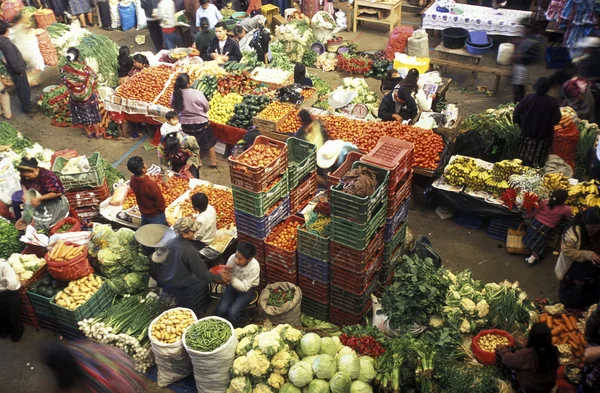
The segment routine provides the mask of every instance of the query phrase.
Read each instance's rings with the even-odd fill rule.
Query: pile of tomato
[[[173,72],[173,68],[165,65],[145,68],[140,72],[132,77],[117,89],[116,95],[123,98],[141,101],[150,103],[156,99],[162,91]],[[168,95],[169,103],[165,106],[170,107],[170,101],[171,95]],[[166,97],[167,93],[162,95]],[[175,79],[173,77],[173,84]]]
[[[278,148],[274,146],[267,144],[255,144],[249,149],[245,152],[239,157],[234,160],[240,163],[254,167],[266,167],[272,163],[281,155],[282,151]]]
[[[265,243],[290,252],[295,252],[297,248],[297,241],[298,227],[302,224],[296,221],[289,221],[287,220],[282,223],[278,224],[272,231],[270,235],[266,239]]]

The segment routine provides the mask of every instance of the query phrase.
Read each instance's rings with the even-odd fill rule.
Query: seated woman
[[[298,130],[295,135],[295,137],[304,140],[313,144],[314,144],[318,150],[328,139],[328,134],[323,126],[320,121],[314,119],[310,113],[307,110],[303,109],[298,113],[298,115],[301,121],[302,125]]]
[[[58,222],[66,217],[69,211],[69,204],[64,194],[65,190],[62,183],[53,171],[38,167],[38,161],[34,158],[23,158],[17,167],[21,176],[21,183],[26,202],[25,210],[22,219],[24,224],[32,224],[38,230],[46,230],[50,228]]]

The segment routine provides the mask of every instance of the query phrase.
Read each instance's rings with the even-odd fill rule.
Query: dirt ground
[[[517,280],[532,298],[539,297],[557,298],[558,282],[553,272],[556,256],[549,255],[546,260],[532,268],[528,268],[523,257],[506,254],[503,243],[487,238],[485,229],[473,230],[459,226],[451,220],[442,220],[435,215],[432,207],[416,206],[409,213],[409,226],[415,235],[427,235],[443,259],[443,264],[454,270],[470,268],[476,278],[486,281]],[[57,150],[68,148],[87,154],[97,151],[124,174],[128,176],[125,166],[128,157],[139,154],[149,163],[157,162],[156,150],[147,148],[147,140],[88,140],[82,130],[71,128],[58,128],[51,125],[49,119],[40,114],[30,117],[19,112],[17,98],[12,96],[14,117],[10,122],[25,135],[45,147]],[[2,359],[0,370],[0,390],[15,393],[40,393],[48,391],[49,381],[47,374],[40,362],[40,349],[45,345],[60,338],[51,333],[27,328],[22,341],[15,344],[7,340],[0,341],[0,352]],[[446,96],[448,103],[457,103],[462,117],[511,101],[512,94],[509,78],[503,78],[499,94],[494,97],[478,93],[469,84],[471,73],[449,70],[448,75],[454,80]],[[360,27],[357,33],[340,33],[344,38],[357,44],[360,50],[375,50],[384,49],[388,41],[386,28],[366,25]],[[105,32],[99,29],[92,29],[97,33],[106,34],[119,45],[130,45],[132,52],[150,49],[149,45],[138,46],[133,41],[136,34],[145,34],[147,44],[150,40],[147,31],[137,32]],[[201,172],[201,178],[219,184],[230,185],[227,162],[220,157],[219,169],[207,169],[207,160]],[[42,87],[58,83],[57,67],[49,67],[42,75],[40,87],[33,89],[33,95],[40,95]],[[336,88],[341,82],[341,78],[336,72],[326,73],[310,69]],[[493,87],[493,78],[480,75],[476,85]],[[418,19],[404,11],[403,23],[418,26]],[[369,78],[368,83],[374,91],[379,92],[379,82]],[[482,60],[489,65],[494,64],[495,54],[491,53]],[[149,392],[168,392],[168,389],[160,389],[153,384]],[[550,72],[541,68],[535,73],[541,76]],[[430,48],[435,47],[436,39],[430,38]]]

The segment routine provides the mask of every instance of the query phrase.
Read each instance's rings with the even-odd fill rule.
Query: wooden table
[[[375,1],[373,2],[365,0],[355,0],[354,3],[353,28],[353,32],[357,32],[357,27],[358,21],[366,21],[376,23],[389,25],[390,29],[390,34],[392,33],[393,29],[396,25],[401,23],[401,10],[402,0],[397,0]],[[360,8],[368,8],[380,10],[390,14],[381,20],[378,16],[373,16],[365,14],[359,15]]]
[[[483,55],[475,55],[468,52],[465,48],[455,49],[449,49],[443,46],[443,44],[439,44],[438,46],[434,48],[434,51],[438,53],[438,55],[441,59],[459,61],[463,62],[476,64],[478,65],[483,57]]]

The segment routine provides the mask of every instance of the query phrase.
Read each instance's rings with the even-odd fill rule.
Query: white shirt
[[[21,285],[19,280],[14,270],[9,263],[4,261],[0,261],[0,292],[9,291],[15,291],[19,289]]]
[[[215,25],[223,18],[220,12],[215,5],[209,4],[206,10],[201,6],[198,9],[196,13],[196,26],[199,27],[200,25],[200,19],[203,17],[207,17],[209,25],[209,29],[214,29]]]
[[[234,253],[228,260],[226,266],[232,266],[232,276],[231,285],[237,290],[241,292],[248,292],[251,288],[259,285],[260,281],[260,266],[257,260],[254,257],[246,266],[238,266],[235,262],[236,255]]]
[[[175,4],[173,0],[161,0],[158,4],[154,14],[161,20],[160,25],[162,27],[175,27],[176,25],[175,8]]]
[[[216,211],[211,205],[208,205],[205,211],[201,213],[196,216],[196,221],[200,224],[200,228],[195,235],[195,239],[202,242],[207,245],[211,244],[214,241],[216,233],[217,216]]]
[[[181,124],[179,123],[178,123],[174,126],[166,122],[161,125],[160,132],[162,137],[174,132],[180,132],[182,128]]]

